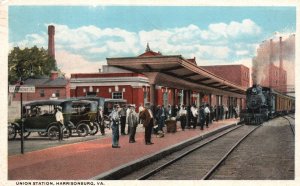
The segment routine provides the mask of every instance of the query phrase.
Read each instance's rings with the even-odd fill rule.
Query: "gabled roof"
[[[144,57],[157,56],[163,56],[161,55],[163,54],[152,51],[148,51],[138,56],[139,57]]]
[[[31,79],[27,79],[24,83],[26,85],[34,85],[36,87],[64,87],[68,84],[68,80],[64,78],[57,78],[53,80],[49,78],[29,78]]]
[[[147,45],[146,49],[144,53],[138,56],[139,57],[148,57],[157,56],[161,56],[163,55],[159,52],[155,52],[150,49],[149,44],[148,42]]]
[[[187,60],[197,65],[195,56],[194,58],[188,59]]]

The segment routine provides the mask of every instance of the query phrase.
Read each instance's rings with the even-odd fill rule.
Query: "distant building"
[[[283,93],[287,92],[287,74],[286,70],[282,69],[281,68],[276,66],[273,63],[265,67],[264,76],[263,80],[261,81],[260,85],[268,87],[273,88],[273,89]]]
[[[216,65],[212,66],[200,66],[203,68],[233,83],[242,87],[249,87],[250,78],[249,69],[249,68],[243,65]]]
[[[257,55],[253,59],[253,68],[252,70],[254,74],[253,78],[254,78],[253,82],[255,82],[263,86],[269,87],[273,89],[283,93],[287,93],[287,72],[284,68],[284,56],[290,55],[290,52],[287,47],[289,44],[283,41],[282,37],[279,37],[277,42],[277,37],[275,41],[272,39],[264,41],[260,44],[257,50]],[[258,77],[260,77],[258,81]]]
[[[62,99],[70,97],[70,87],[69,80],[63,77],[58,77],[58,72],[54,71],[52,71],[50,77],[39,78],[37,79],[33,78],[27,79],[24,83],[24,85],[30,85],[35,87],[35,93],[23,93],[23,101],[27,101],[40,100],[50,99],[53,95],[54,94],[58,99]],[[13,96],[13,101],[19,101],[20,99],[20,94],[15,94],[11,93]]]

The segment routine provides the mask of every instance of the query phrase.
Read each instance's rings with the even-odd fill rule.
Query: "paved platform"
[[[196,129],[187,129],[184,131],[179,130],[175,133],[166,133],[163,138],[156,138],[155,134],[152,137],[153,145],[144,145],[144,132],[138,132],[136,135],[136,143],[129,143],[129,136],[120,136],[120,144],[121,148],[111,148],[111,137],[109,137],[71,144],[64,145],[26,153],[22,155],[13,155],[8,157],[8,180],[83,180],[95,178],[108,172],[129,163],[158,152],[164,149],[190,139],[206,134],[215,130],[238,122],[239,121],[235,119],[222,120],[224,121],[215,122],[203,131]]]

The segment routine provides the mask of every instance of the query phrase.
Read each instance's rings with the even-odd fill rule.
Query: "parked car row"
[[[105,128],[109,128],[110,124],[109,118],[106,116],[110,113],[103,113],[102,111],[108,110],[107,106],[110,106],[112,101],[110,100],[105,101],[105,98],[93,97],[83,97],[81,98],[70,99],[60,100],[43,100],[30,102],[23,105],[22,112],[22,118],[17,120],[13,123],[9,123],[8,128],[8,139],[11,140],[15,139],[17,134],[21,134],[21,124],[23,121],[24,127],[24,138],[28,138],[32,132],[36,132],[42,137],[47,137],[52,140],[55,140],[59,138],[59,131],[60,123],[56,121],[56,116],[55,118],[56,110],[59,109],[62,111],[64,119],[63,132],[63,137],[66,138],[70,137],[75,134],[79,136],[84,137],[88,135],[95,135],[99,130],[103,136],[105,133]]]

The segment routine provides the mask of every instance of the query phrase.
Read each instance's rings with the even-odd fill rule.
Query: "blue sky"
[[[181,54],[187,58],[196,57],[198,65],[238,63],[249,63],[256,52],[256,48],[263,40],[273,37],[275,32],[287,34],[296,32],[296,7],[215,7],[159,6],[44,6],[9,6],[9,40],[10,46],[30,47],[34,45],[47,48],[47,24],[54,24],[56,28],[56,54],[58,65],[64,70],[67,66],[72,68],[74,72],[79,69],[85,69],[88,73],[106,62],[105,57],[113,57],[136,56],[143,52],[148,41],[152,50],[161,52],[166,55]]]

